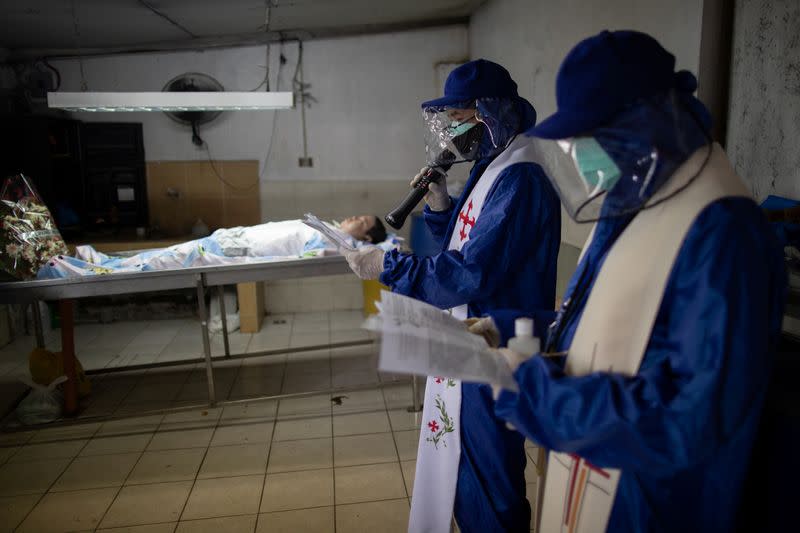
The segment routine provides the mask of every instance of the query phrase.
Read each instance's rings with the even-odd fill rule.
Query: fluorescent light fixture
[[[214,111],[291,109],[294,105],[294,96],[292,92],[48,92],[48,107],[64,109],[75,112],[130,112],[153,111]]]

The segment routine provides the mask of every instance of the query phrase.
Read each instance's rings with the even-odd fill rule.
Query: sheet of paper
[[[330,227],[317,217],[310,213],[306,213],[302,222],[323,234],[326,238],[340,250],[355,251],[355,248],[350,244],[342,233]]]
[[[519,390],[508,366],[503,358],[488,347],[482,337],[469,333],[464,324],[445,311],[411,298],[384,291],[379,307],[380,313],[366,322],[364,327],[381,333],[382,339],[378,368],[383,371],[428,376],[439,376],[467,381],[498,384],[512,391]]]

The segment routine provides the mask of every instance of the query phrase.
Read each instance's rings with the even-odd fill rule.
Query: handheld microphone
[[[455,155],[448,150],[444,150],[439,156],[433,165],[427,168],[422,177],[398,206],[385,216],[385,221],[392,227],[398,230],[402,228],[407,218],[428,192],[428,185],[433,182],[437,182],[452,166],[451,162],[455,160]]]

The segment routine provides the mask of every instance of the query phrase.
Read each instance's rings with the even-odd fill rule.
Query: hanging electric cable
[[[271,44],[267,43],[265,52],[266,62],[264,68],[265,68],[265,72],[264,76],[258,85],[254,88],[249,90],[249,92],[255,92],[264,87],[266,92],[270,91],[269,77],[270,71],[270,45]]]
[[[71,10],[73,25],[76,49],[78,53],[78,59],[81,81],[80,83],[81,91],[85,92],[88,91],[88,84],[85,77],[83,59],[82,55],[80,52],[81,48],[80,43],[80,34],[75,6],[75,0],[71,0]]]
[[[306,102],[305,97],[306,95],[303,78],[303,44],[301,40],[298,44],[298,57],[297,68],[295,72],[295,87],[299,87],[302,130],[303,152],[303,158],[307,165],[308,161],[307,136],[305,110],[306,112]],[[299,71],[299,84],[297,79],[298,69]]]
[[[299,166],[304,167],[308,167],[313,166],[312,160],[308,155],[308,147],[306,117],[306,108],[312,102],[316,101],[308,91],[311,85],[304,82],[303,53],[303,44],[302,40],[298,40],[298,58],[293,78],[293,90],[299,103],[301,114],[301,124],[303,151],[303,155],[299,160]]]
[[[62,79],[60,71],[49,63],[46,59],[41,59],[42,63],[55,74],[56,78],[56,84],[54,90],[57,91],[61,89]]]
[[[273,111],[272,116],[272,126],[269,141],[259,176],[259,183],[263,175],[265,175],[272,152],[273,144],[276,131],[277,120],[278,116],[276,111]],[[287,62],[287,60],[284,54],[284,42],[281,41],[279,56],[279,61],[276,79],[276,90],[280,91],[283,68]]]
[[[263,86],[265,86],[265,91],[270,92],[270,83],[269,79],[270,71],[270,44],[267,40],[265,52],[265,74],[258,86],[257,86],[249,92],[254,92],[258,90]],[[277,0],[272,5],[271,0],[265,0],[265,19],[263,27],[265,35],[265,39],[269,40],[269,31],[271,7],[277,7]]]
[[[221,175],[211,154],[209,145],[206,140],[202,140],[202,146],[206,153],[208,161],[217,179],[230,189],[240,192],[246,192],[251,190],[259,184],[260,176],[249,185],[241,186],[234,185],[228,181]]]

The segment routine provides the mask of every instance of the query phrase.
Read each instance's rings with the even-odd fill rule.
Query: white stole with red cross
[[[426,387],[409,526],[409,533],[444,533],[450,531],[461,450],[460,429],[461,399],[461,381],[441,376],[428,377]],[[468,240],[469,236],[479,217],[486,198],[500,175],[508,167],[516,163],[535,162],[533,147],[529,138],[519,134],[509,146],[488,165],[464,203],[452,232],[448,250],[460,252]],[[452,315],[462,320],[467,318],[467,304],[451,309]]]
[[[565,370],[568,375],[581,376],[596,372],[611,372],[631,376],[636,374],[644,356],[669,278],[687,232],[703,209],[716,200],[726,197],[750,197],[749,193],[731,167],[721,147],[715,144],[707,165],[691,185],[663,203],[639,213],[612,246],[597,276],[569,350]],[[621,471],[613,468],[600,468],[573,454],[549,452],[542,517],[538,531],[545,533],[592,533],[605,531],[614,502]],[[709,148],[703,147],[681,166],[651,201],[651,204],[676,192],[697,173],[706,157]]]

